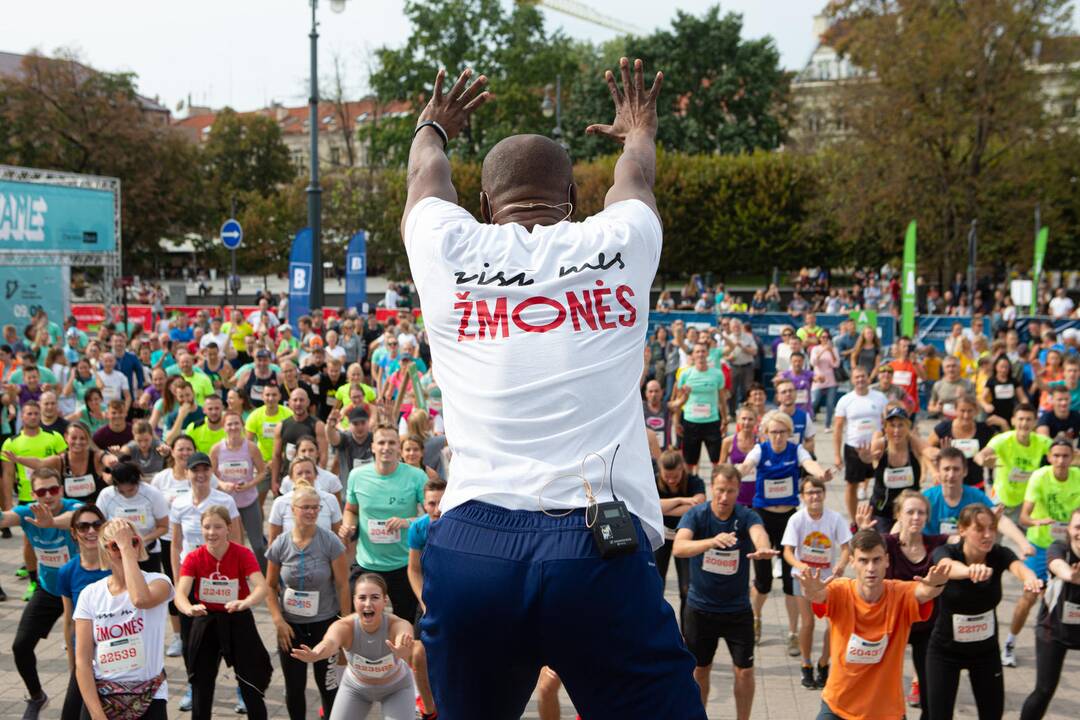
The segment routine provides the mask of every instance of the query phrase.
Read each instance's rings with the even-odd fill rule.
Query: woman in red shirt
[[[266,585],[253,551],[228,539],[230,523],[229,512],[224,506],[215,505],[207,508],[200,518],[204,544],[190,553],[182,562],[175,600],[177,610],[194,619],[189,637],[188,654],[193,697],[192,719],[209,720],[212,714],[213,697],[220,661],[223,657],[234,670],[249,717],[253,720],[266,720],[267,712],[263,698],[272,674],[270,659],[258,633],[251,608],[263,602],[266,594]]]

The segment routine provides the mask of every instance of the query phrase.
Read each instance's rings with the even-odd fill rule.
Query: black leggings
[[[170,581],[175,582],[171,559],[171,541],[160,539],[161,550],[160,555],[161,571],[169,577]],[[168,604],[168,610],[170,615],[179,616],[180,614],[171,599]]]
[[[680,625],[683,620],[690,579],[690,563],[688,558],[674,558],[677,576],[680,600],[679,613]],[[673,540],[666,540],[663,545],[654,551],[654,559],[662,581],[665,584],[669,565],[672,558]]]
[[[354,564],[350,576],[350,587],[354,586],[357,578],[362,574],[370,573],[381,575],[388,587],[388,592],[393,614],[401,618],[410,619],[416,616],[419,605],[408,579],[407,572],[407,567],[388,571],[369,570]]]
[[[978,713],[979,720],[1001,720],[1004,708],[1004,688],[1001,662],[995,638],[993,649],[973,657],[955,657],[931,643],[926,656],[926,687],[920,690],[928,693],[927,704],[930,720],[949,720],[953,718],[961,671],[967,669]]]
[[[259,637],[252,612],[248,610],[226,617],[201,617],[197,619],[202,628],[193,623],[189,636],[188,660],[189,664],[188,678],[193,690],[192,720],[211,720],[214,694],[220,663],[227,650],[231,655],[231,663],[249,720],[268,720],[264,696],[271,672],[269,658]],[[220,633],[228,633],[224,638]]]
[[[1044,639],[1041,628],[1036,634],[1036,679],[1033,691],[1026,699],[1021,710],[1020,720],[1038,720],[1044,717],[1058,685],[1066,655],[1069,648],[1052,638]]]
[[[926,688],[926,659],[930,636],[932,628],[928,627],[924,630],[913,630],[909,636],[909,644],[911,648],[912,661],[915,669],[916,677],[920,687],[919,698],[922,720],[928,720],[929,714],[927,707],[928,692]]]
[[[764,508],[755,508],[755,512],[759,513],[773,549],[782,550],[782,538],[789,519],[795,514],[796,508],[785,512],[772,512]],[[754,560],[754,587],[761,594],[767,594],[772,590],[772,560]],[[784,595],[793,596],[793,581],[791,572],[792,568],[781,554],[782,582]]]
[[[61,712],[61,720],[78,720],[82,716],[84,705],[80,690],[78,686],[76,673],[73,670],[70,674],[68,686],[65,696],[63,706]]]
[[[34,651],[39,641],[46,638],[58,619],[63,616],[63,606],[61,598],[46,591],[39,585],[31,598],[25,606],[18,625],[12,647],[12,652],[17,670],[30,696],[35,697],[43,693],[37,669],[36,657]]]
[[[146,712],[141,716],[139,720],[168,720],[168,705],[166,700],[162,699],[153,699]],[[88,712],[84,707],[80,716],[81,720],[91,720]]]
[[[304,720],[306,716],[306,703],[307,663],[295,659],[278,647],[280,663],[285,683],[286,706],[291,720]],[[297,648],[302,644],[313,647],[321,641],[327,630],[337,618],[300,624],[289,622],[294,634],[291,647]],[[337,687],[336,681],[331,689],[326,687],[326,679],[328,663],[337,661],[336,657],[314,663],[314,674],[317,688],[320,694],[323,711],[322,717],[330,718]]]

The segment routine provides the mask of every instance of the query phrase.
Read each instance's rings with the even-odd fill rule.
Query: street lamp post
[[[319,182],[319,153],[318,144],[319,100],[317,70],[317,55],[318,33],[317,12],[318,0],[311,0],[310,62],[309,132],[310,140],[310,167],[309,184],[306,190],[307,198],[308,225],[311,230],[312,246],[312,266],[310,294],[310,304],[312,309],[322,309],[324,302],[323,275],[321,244],[321,188]],[[332,12],[339,13],[344,12],[346,0],[331,0],[330,4]]]
[[[552,99],[552,87],[549,83],[545,88],[545,95],[541,107],[542,113],[546,118],[555,117],[556,124],[552,131],[552,136],[560,146],[568,150],[568,145],[563,139],[563,133],[561,123],[561,74],[557,74],[554,89],[554,102]]]

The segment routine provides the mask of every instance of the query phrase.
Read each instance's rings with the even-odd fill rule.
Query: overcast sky
[[[59,47],[75,47],[89,64],[103,70],[136,72],[140,93],[158,97],[174,111],[178,102],[190,95],[195,104],[251,110],[275,100],[292,105],[304,104],[307,99],[309,0],[94,0],[38,0],[19,2],[3,0],[4,33],[0,37],[0,51],[23,53],[35,48],[50,54]],[[331,13],[328,0],[321,0],[320,76],[325,77],[334,53],[342,58],[350,91],[357,95],[365,90],[365,74],[371,51],[384,44],[401,45],[410,31],[402,14],[403,0],[350,0],[343,15]],[[826,0],[724,0],[721,10],[742,13],[745,37],[773,36],[786,68],[800,68],[813,50],[812,18]],[[648,0],[584,0],[584,4],[647,31],[668,26],[674,13],[671,3]],[[548,27],[561,27],[571,37],[603,41],[616,35],[613,31],[544,9]],[[714,0],[677,0],[673,6],[700,15]]]

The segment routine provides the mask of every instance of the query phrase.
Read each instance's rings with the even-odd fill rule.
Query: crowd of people
[[[1077,647],[1069,608],[1080,574],[1065,561],[1080,540],[1080,355],[1075,332],[1056,333],[1050,323],[1030,322],[1027,337],[1006,324],[988,337],[979,316],[970,328],[955,324],[942,354],[902,336],[886,347],[873,326],[843,320],[835,337],[807,310],[770,345],[737,318],[720,317],[714,327],[689,327],[676,315],[664,316],[649,338],[641,380],[644,415],[657,464],[657,483],[667,536],[655,559],[663,578],[675,557],[683,632],[705,700],[717,641],[723,637],[732,656],[737,717],[749,718],[753,692],[753,648],[761,639],[761,613],[775,578],[781,579],[788,621],[787,653],[801,661],[802,686],[822,690],[823,718],[902,717],[905,701],[927,718],[952,718],[961,668],[968,670],[980,718],[1001,718],[1004,706],[1004,667],[1017,666],[1016,648],[1032,609],[1039,605],[1035,643],[1038,686],[1024,704],[1022,718],[1042,718],[1057,687],[1066,650]],[[1002,577],[1015,576],[1021,597],[999,638],[996,610],[1002,599]],[[843,478],[844,514],[823,507],[832,476]],[[905,646],[910,644],[915,676],[906,694],[901,684]],[[814,615],[830,619],[818,656],[814,655]],[[828,435],[834,461],[828,468],[814,458]],[[712,463],[710,480],[699,477],[703,448]],[[881,691],[872,710],[863,687],[868,681]],[[775,361],[776,374],[762,377],[765,358]],[[839,580],[850,567],[857,579],[845,585]]]
[[[62,717],[121,717],[165,717],[164,656],[182,656],[187,672],[179,706],[197,718],[210,717],[221,658],[233,668],[237,710],[262,718],[274,663],[259,638],[252,609],[264,605],[274,626],[289,717],[307,717],[308,663],[326,717],[347,717],[380,702],[388,718],[436,717],[424,650],[412,625],[423,614],[421,553],[445,487],[449,456],[424,327],[404,309],[385,324],[348,314],[331,322],[304,316],[294,330],[264,300],[254,313],[162,317],[153,328],[102,326],[94,334],[38,316],[24,342],[0,345],[3,379],[3,532],[24,528],[25,607],[12,651],[29,696],[25,718],[36,718],[47,701],[36,671],[34,648],[61,617],[72,672]],[[885,348],[874,331],[845,320],[835,338],[808,311],[769,347],[738,319],[722,318],[714,328],[686,327],[681,319],[657,326],[644,351],[642,404],[667,537],[654,554],[661,578],[675,564],[680,600],[678,617],[704,703],[708,698],[714,654],[722,637],[731,653],[737,715],[748,718],[754,695],[753,648],[761,641],[762,609],[779,578],[788,620],[786,651],[801,660],[802,686],[822,691],[825,717],[865,717],[857,684],[887,677],[897,692],[880,700],[902,708],[903,647],[910,645],[916,675],[905,699],[930,719],[952,716],[960,669],[968,669],[981,719],[1002,716],[1003,666],[1016,666],[1015,647],[1035,606],[1038,686],[1024,706],[1024,718],[1042,717],[1052,698],[1067,649],[1080,647],[1076,561],[1080,556],[1080,360],[1075,341],[1033,324],[1030,339],[1007,327],[991,337],[957,325],[941,358],[903,337]],[[1012,573],[1024,590],[1000,648],[996,615],[1003,575]],[[558,717],[558,676],[546,669],[537,688],[544,719]],[[845,516],[824,506],[833,476],[843,479]],[[818,463],[816,442],[829,436],[835,464]],[[760,362],[770,355],[778,368],[765,389]],[[699,477],[703,446],[712,467],[708,482]],[[928,435],[917,430],[918,419],[933,419]],[[816,639],[815,616],[829,621]]]

